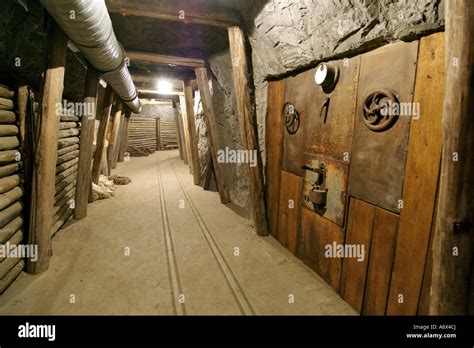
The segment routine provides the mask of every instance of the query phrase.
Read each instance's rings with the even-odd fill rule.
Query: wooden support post
[[[268,231],[264,195],[265,195],[264,186],[262,161],[259,149],[256,129],[256,119],[252,107],[248,77],[247,57],[245,47],[245,40],[244,33],[241,27],[234,26],[228,28],[229,39],[233,70],[235,92],[236,96],[242,145],[246,151],[254,151],[257,157],[257,166],[253,167],[247,164],[247,169],[250,195],[255,226],[258,235],[263,236],[268,235]]]
[[[117,166],[120,154],[120,149],[122,145],[123,141],[123,135],[125,120],[125,113],[124,106],[122,103],[122,112],[120,116],[120,124],[117,138],[115,146],[115,150],[114,154],[112,170],[117,168]]]
[[[156,120],[156,136],[157,142],[156,140],[157,149],[155,150],[160,151],[161,149],[161,140],[160,123],[160,117],[157,117]]]
[[[184,160],[184,152],[185,154],[183,143],[183,135],[181,125],[181,123],[179,119],[179,112],[177,108],[177,105],[174,99],[172,101],[172,105],[174,113],[174,117],[176,130],[178,147],[179,151],[179,155],[180,159]]]
[[[184,160],[184,164],[188,164],[188,165],[191,170],[191,164],[190,157],[191,159],[190,150],[189,130],[188,126],[186,110],[186,105],[184,96],[179,96],[181,113],[181,118],[183,131],[184,139],[184,144],[186,156]]]
[[[108,176],[111,176],[111,171],[114,166],[116,157],[118,141],[118,137],[120,129],[120,125],[122,117],[122,102],[119,100],[117,100],[114,110],[114,118],[111,136],[110,137],[109,147],[107,156],[108,166]]]
[[[94,156],[92,171],[92,179],[93,183],[98,184],[100,176],[105,146],[106,137],[107,129],[110,117],[114,96],[114,95],[110,86],[107,86],[104,97],[103,101],[103,105],[98,109],[100,113],[100,121],[98,130],[97,135],[96,144],[96,148]]]
[[[32,189],[34,155],[33,142],[32,140],[35,133],[32,111],[32,106],[30,102],[30,90],[29,86],[20,86],[18,89],[18,119],[20,139],[21,149],[21,155],[23,174],[22,178],[24,187],[23,190],[23,198],[24,206],[23,213],[24,217],[23,230],[28,232],[29,234],[30,228],[31,205],[29,204],[32,200],[33,187]],[[15,164],[19,167],[20,164]]]
[[[55,177],[58,140],[58,131],[60,118],[57,112],[57,105],[61,103],[63,88],[68,38],[56,23],[52,22],[47,51],[47,64],[42,85],[41,94],[40,115],[41,119],[39,131],[39,137],[35,161],[34,173],[36,182],[36,193],[32,205],[35,209],[32,215],[34,226],[27,242],[38,246],[38,257],[35,263],[29,258],[27,264],[28,272],[35,274],[41,273],[49,268],[49,261],[51,253],[51,245],[50,234],[52,223],[55,188]]]
[[[78,166],[76,183],[75,200],[74,218],[79,220],[87,217],[87,207],[89,199],[89,191],[91,187],[91,164],[93,148],[94,130],[96,114],[99,76],[93,67],[89,66],[87,70],[85,86],[85,94],[84,103],[89,107],[84,109],[92,110],[90,114],[84,114],[81,119],[82,124]]]
[[[200,173],[201,173],[199,160],[198,143],[195,121],[194,111],[193,104],[193,99],[192,82],[188,80],[183,82],[184,93],[186,108],[186,112],[188,123],[188,129],[190,142],[191,154],[190,162],[192,163],[192,170],[194,182],[195,185],[199,185],[201,180]]]
[[[433,267],[430,310],[431,315],[463,315],[467,312],[474,222],[474,157],[474,124],[472,120],[472,111],[474,107],[474,89],[472,84],[474,69],[474,3],[470,0],[450,0],[445,3],[446,25],[445,41],[446,47],[446,55],[445,68],[446,76],[443,118],[443,147],[440,179],[433,246]]]
[[[208,143],[213,165],[216,181],[220,196],[221,203],[228,203],[230,202],[228,190],[224,178],[221,165],[218,161],[217,149],[218,137],[217,122],[209,87],[209,82],[206,68],[197,68],[195,71],[199,89],[200,91],[208,137]]]
[[[131,112],[128,108],[125,112],[124,117],[123,131],[121,136],[122,138],[120,144],[119,154],[118,159],[119,162],[123,162],[128,145],[128,139],[130,122]]]

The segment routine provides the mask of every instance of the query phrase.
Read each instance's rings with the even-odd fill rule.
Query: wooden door
[[[281,170],[281,186],[279,210],[278,231],[278,241],[295,255],[297,251],[297,246],[299,225],[301,200],[302,182],[302,178],[298,176]]]

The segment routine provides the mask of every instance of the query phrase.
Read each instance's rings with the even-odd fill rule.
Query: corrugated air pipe
[[[139,113],[141,108],[136,88],[133,82],[129,71],[125,63],[125,55],[124,50],[115,37],[111,21],[104,0],[41,0],[41,3],[82,53],[90,64],[102,73],[102,79],[107,82],[132,112]]]

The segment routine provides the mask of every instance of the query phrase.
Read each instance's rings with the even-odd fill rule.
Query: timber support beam
[[[250,83],[248,79],[248,67],[247,56],[245,46],[245,36],[242,28],[237,26],[228,28],[229,39],[233,70],[234,81],[242,145],[245,150],[255,152],[257,159],[257,165],[251,168],[250,163],[246,164],[247,169],[250,195],[255,226],[258,235],[263,236],[268,235],[268,230],[264,197],[265,197],[262,160],[258,145],[256,119],[252,105],[250,91]]]

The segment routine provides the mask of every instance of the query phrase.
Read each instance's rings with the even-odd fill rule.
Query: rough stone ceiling
[[[134,16],[124,16],[117,14],[111,14],[114,30],[118,39],[127,50],[157,53],[161,54],[204,59],[208,56],[226,49],[228,46],[227,31],[225,29],[193,24],[186,24],[179,22],[159,20],[157,19]]]

